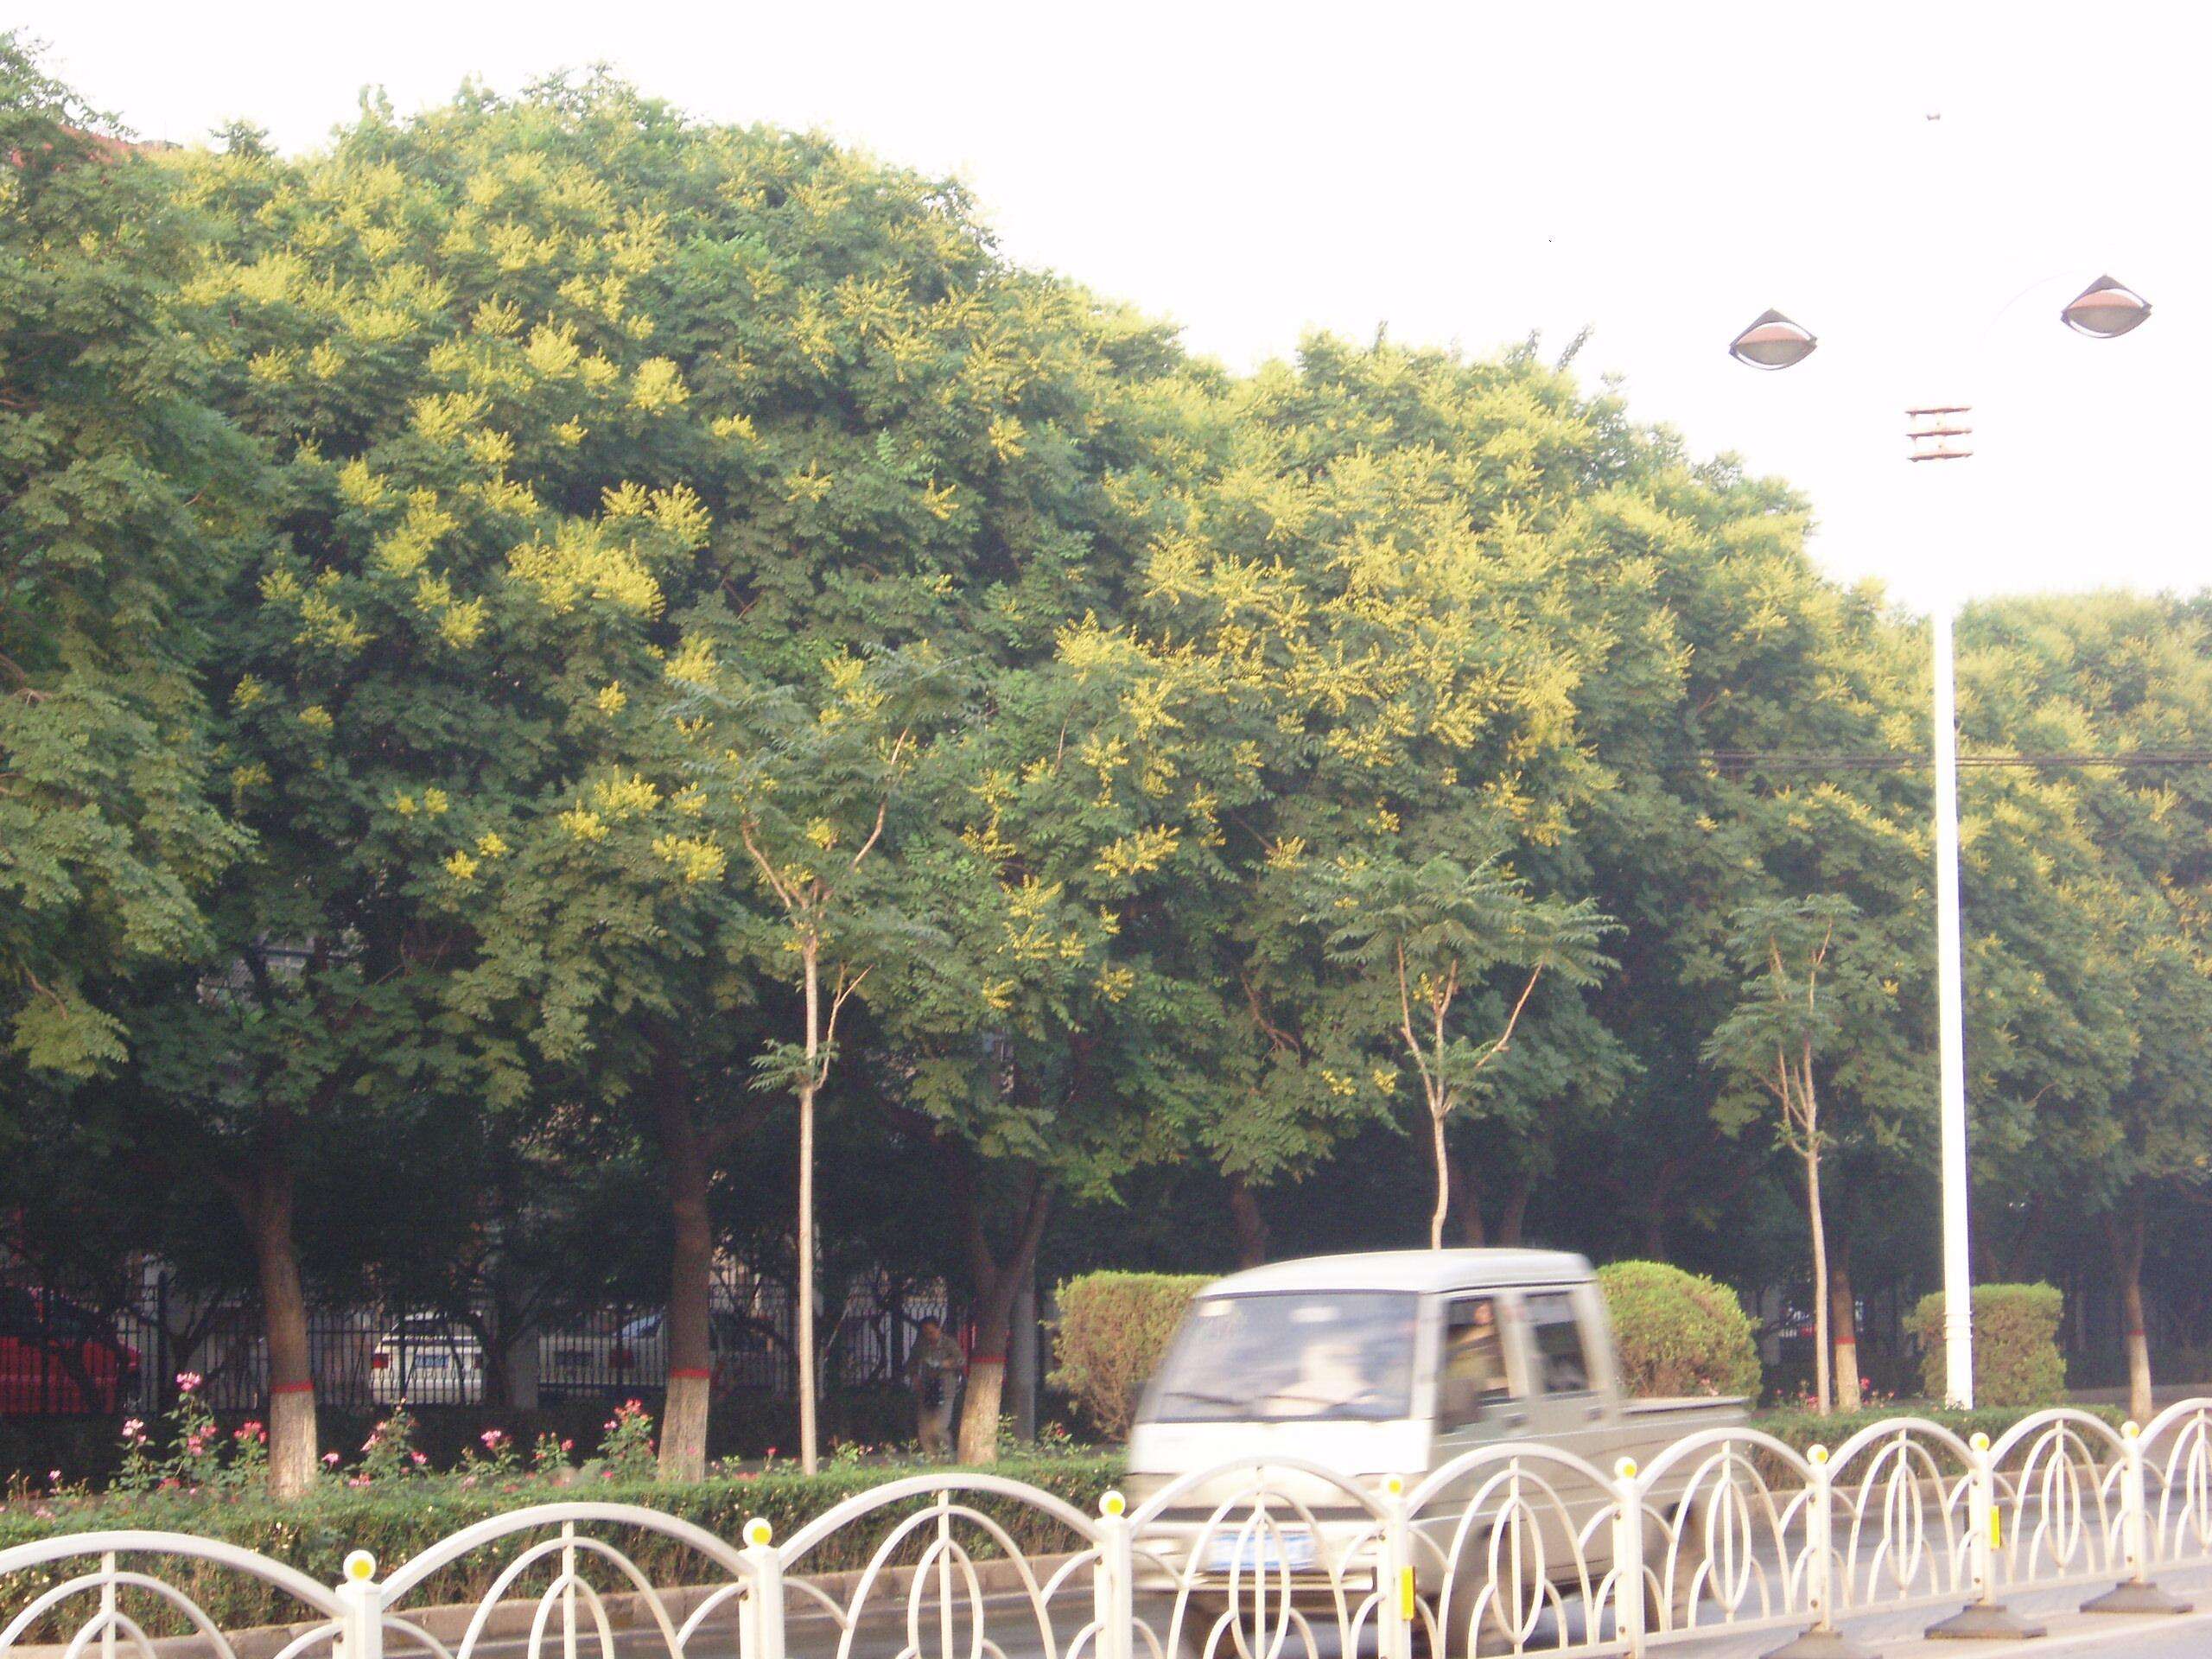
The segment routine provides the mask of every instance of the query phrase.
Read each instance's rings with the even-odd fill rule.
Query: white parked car
[[[469,1325],[441,1315],[410,1315],[398,1320],[378,1337],[369,1359],[371,1398],[379,1406],[474,1405],[483,1402],[486,1379],[484,1351],[479,1337]]]

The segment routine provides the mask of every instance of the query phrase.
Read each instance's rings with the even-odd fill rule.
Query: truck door
[[[1446,1301],[1437,1369],[1436,1414],[1430,1465],[1433,1471],[1477,1447],[1528,1435],[1527,1369],[1511,1346],[1510,1301],[1492,1293],[1454,1294]],[[1450,1618],[1455,1633],[1446,1650],[1462,1651],[1473,1599],[1481,1591],[1489,1527],[1477,1524],[1461,1536],[1459,1522],[1479,1490],[1497,1475],[1497,1465],[1486,1465],[1474,1474],[1454,1480],[1424,1509],[1415,1523],[1422,1536],[1415,1547],[1417,1583],[1436,1618]],[[1448,1597],[1443,1592],[1447,1578],[1457,1586]]]
[[[1612,1438],[1609,1403],[1573,1288],[1563,1287],[1522,1292],[1521,1306],[1531,1371],[1530,1438],[1587,1461],[1605,1476]],[[1562,1468],[1558,1474],[1560,1497],[1567,1503],[1580,1533],[1609,1501],[1608,1491],[1591,1478]],[[1601,1523],[1582,1545],[1585,1560],[1593,1564],[1611,1558],[1609,1530]]]

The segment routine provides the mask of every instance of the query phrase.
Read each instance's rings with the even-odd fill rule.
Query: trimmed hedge
[[[1625,1394],[1640,1397],[1732,1395],[1758,1398],[1763,1379],[1753,1325],[1735,1293],[1725,1285],[1662,1262],[1630,1260],[1601,1267],[1596,1274],[1612,1324]]]
[[[842,1500],[918,1468],[854,1462],[810,1477],[780,1471],[675,1485],[582,1479],[568,1484],[521,1479],[467,1486],[451,1478],[404,1479],[372,1489],[329,1484],[302,1501],[282,1506],[258,1496],[227,1500],[163,1494],[11,1504],[0,1512],[0,1548],[68,1533],[124,1528],[187,1532],[251,1548],[330,1585],[340,1581],[343,1556],[357,1548],[373,1553],[382,1576],[471,1523],[537,1503],[580,1500],[635,1504],[683,1518],[736,1546],[748,1518],[766,1517],[780,1540]],[[156,1569],[228,1630],[296,1621],[306,1610],[255,1578],[203,1562],[171,1559]],[[1089,1513],[1122,1470],[1118,1456],[1003,1459],[989,1471],[1037,1486]],[[474,1600],[486,1592],[500,1570],[542,1535],[530,1532],[480,1549],[431,1579],[409,1601],[413,1607]],[[656,1586],[712,1582],[719,1571],[685,1546],[659,1535],[593,1527],[592,1531],[629,1555]],[[864,1566],[891,1529],[923,1500],[909,1500],[874,1513],[824,1539],[796,1568],[806,1575]],[[965,1500],[1003,1525],[1023,1552],[1052,1553],[1074,1547],[1064,1527],[1020,1502],[978,1494]],[[67,1562],[10,1575],[10,1600],[19,1606],[83,1566]],[[156,1635],[182,1632],[175,1614],[133,1592],[131,1608]],[[978,1557],[995,1552],[989,1537],[970,1526],[962,1541]],[[926,1527],[909,1540],[908,1560],[934,1535]],[[543,1568],[525,1581],[543,1589]]]
[[[1193,1295],[1210,1281],[1206,1276],[1096,1271],[1064,1281],[1055,1291],[1059,1317],[1055,1353],[1058,1366],[1047,1381],[1069,1395],[1085,1417],[1104,1438],[1116,1442],[1127,1437],[1141,1390],[1153,1374]]]
[[[1758,1414],[1751,1426],[1776,1437],[1802,1453],[1816,1444],[1834,1449],[1860,1431],[1874,1424],[1905,1416],[1930,1421],[1968,1440],[1977,1431],[1986,1434],[1993,1440],[2039,1408],[1988,1407],[1965,1413],[1916,1402],[1903,1402],[1894,1407],[1822,1417],[1814,1411],[1794,1408]],[[2125,1410],[2114,1406],[2089,1406],[2078,1408],[2118,1429],[2126,1417]]]
[[[1977,1285],[1972,1293],[1975,1399],[1981,1406],[2037,1408],[2063,1403],[2067,1391],[2064,1360],[2056,1338],[2063,1311],[2063,1294],[2055,1286],[2039,1284]],[[1907,1325],[1923,1344],[1922,1381],[1930,1397],[1942,1398],[1947,1383],[1943,1294],[1936,1292],[1920,1300]]]

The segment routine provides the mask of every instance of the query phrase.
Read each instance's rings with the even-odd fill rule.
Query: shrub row
[[[1802,1452],[1817,1444],[1834,1449],[1860,1431],[1877,1423],[1908,1416],[1931,1421],[1967,1440],[1978,1431],[1994,1440],[2039,1408],[1988,1406],[1966,1412],[1904,1401],[1891,1407],[1822,1417],[1811,1410],[1791,1408],[1762,1412],[1754,1417],[1752,1425]],[[2124,1409],[2112,1406],[2091,1406],[2080,1408],[2117,1429],[2126,1416]]]
[[[0,1484],[46,1485],[49,1472],[59,1469],[70,1484],[105,1485],[119,1464],[122,1416],[0,1416]],[[598,1445],[612,1406],[605,1400],[569,1400],[525,1410],[493,1405],[417,1407],[416,1440],[436,1468],[452,1467],[491,1428],[503,1429],[525,1447],[544,1434],[571,1440],[588,1457]],[[753,1459],[779,1448],[786,1457],[797,1443],[796,1402],[736,1394],[716,1401],[710,1426],[709,1459]],[[828,1395],[821,1406],[824,1443],[897,1444],[912,1440],[915,1431],[913,1396],[903,1389],[887,1388]],[[375,1424],[391,1413],[391,1407],[368,1411],[324,1407],[319,1414],[323,1441],[351,1464]],[[226,1433],[260,1413],[225,1412],[218,1417]],[[648,1395],[647,1404],[658,1411],[658,1395]]]

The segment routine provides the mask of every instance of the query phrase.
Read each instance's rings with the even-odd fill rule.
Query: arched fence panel
[[[1640,1580],[1621,1586],[1642,1599],[1641,1623],[1654,1643],[1704,1638],[1720,1628],[1745,1631],[1802,1625],[1815,1615],[1818,1583],[1813,1560],[1821,1547],[1814,1510],[1821,1472],[1815,1464],[1773,1436],[1748,1427],[1703,1431],[1670,1444],[1633,1476],[1638,1536],[1628,1540],[1641,1569]]]
[[[1775,1630],[1835,1633],[1842,1618],[1927,1610],[1944,1624],[2003,1623],[2005,1599],[2100,1589],[2085,1605],[2116,1611],[2158,1605],[2158,1573],[2212,1567],[2212,1398],[2173,1406],[2139,1430],[2068,1408],[2030,1414],[1993,1442],[1917,1418],[1886,1419],[1828,1448],[1796,1449],[1750,1426],[1707,1430],[1605,1467],[1566,1448],[1520,1440],[1484,1445],[1413,1478],[1251,1457],[1152,1483],[1136,1506],[1108,1491],[1093,1514],[1042,1488],[983,1472],[944,1471],[888,1480],[840,1503],[779,1542],[757,1518],[734,1540],[650,1507],[551,1503],[491,1516],[442,1540],[389,1571],[357,1549],[334,1586],[238,1544],[185,1534],[123,1530],[60,1535],[0,1550],[0,1659],[1339,1659],[1340,1656],[1640,1655]]]
[[[346,1628],[346,1609],[340,1592],[292,1567],[230,1542],[178,1533],[118,1530],[57,1535],[0,1551],[0,1659],[10,1659],[30,1646],[59,1650],[64,1658],[157,1659],[154,1642],[167,1636],[198,1637],[215,1659],[238,1659],[233,1637],[242,1607],[256,1608],[262,1623],[297,1625],[274,1659],[300,1659],[317,1649],[328,1653]]]
[[[1902,1611],[1960,1602],[1974,1591],[1969,1535],[1975,1450],[1956,1433],[1927,1419],[1899,1418],[1872,1425],[1845,1440],[1827,1456],[1823,1480],[1827,1497],[1830,1579],[1838,1614],[1872,1610]]]
[[[1307,1462],[1287,1459],[1245,1459],[1184,1475],[1153,1493],[1128,1520],[1128,1547],[1132,1604],[1128,1645],[1134,1659],[1323,1659],[1376,1643],[1382,1629],[1389,1578],[1391,1511],[1377,1491],[1381,1484]]]
[[[2178,1403],[2158,1414],[2139,1436],[2145,1481],[2143,1504],[2145,1558],[2152,1565],[2201,1561],[2212,1557],[2212,1401],[2193,1400]]]
[[[1006,1659],[1010,1653],[1041,1653],[1044,1659],[1097,1659],[1103,1648],[1096,1578],[1101,1533],[1095,1519],[1041,1488],[985,1474],[945,1473],[892,1481],[840,1503],[772,1551],[764,1529],[753,1553],[777,1574],[774,1593],[786,1611],[817,1620],[836,1659],[889,1649],[899,1659]],[[858,1566],[828,1566],[852,1560],[855,1539],[861,1542]],[[748,1659],[782,1659],[779,1653],[748,1655]]]
[[[649,1630],[666,1659],[684,1659],[703,1631],[706,1644],[723,1651],[739,1632],[755,1569],[742,1551],[705,1529],[643,1506],[571,1501],[539,1505],[487,1517],[411,1558],[375,1587],[378,1614],[386,1649],[425,1654],[431,1659],[474,1659],[486,1644],[524,1638],[524,1659],[616,1659],[617,1631]]]

